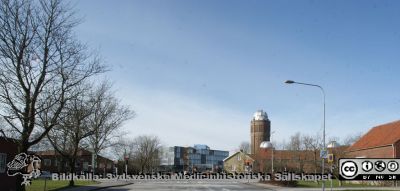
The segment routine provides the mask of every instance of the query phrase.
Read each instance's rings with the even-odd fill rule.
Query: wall
[[[353,151],[347,152],[347,156],[353,158],[361,157],[370,158],[393,158],[393,148],[390,144],[389,146],[380,147],[376,148],[366,149],[365,150]]]
[[[17,144],[12,141],[14,140],[10,139],[6,139],[2,137],[0,137],[0,153],[4,153],[7,154],[7,158],[6,163],[7,163],[13,160],[15,156],[15,155],[19,154],[17,152]],[[3,171],[5,172],[0,172],[0,187],[2,191],[14,191],[16,186],[16,178],[11,176],[9,176],[7,175],[7,171]]]
[[[59,155],[45,155],[38,153],[37,153],[41,158],[42,159],[41,170],[44,171],[48,171],[52,173],[68,173],[69,168],[67,165],[67,161],[63,161],[64,164],[62,164],[62,157]],[[110,160],[99,155],[97,157],[97,167],[95,171],[96,174],[112,173],[113,171],[113,165],[114,167],[113,161]],[[91,172],[91,167],[87,166],[84,166],[84,164],[91,165],[92,161],[92,155],[89,155],[85,154],[83,155],[78,155],[78,158],[76,162],[76,173],[87,173]],[[51,160],[51,161],[50,165],[45,165],[45,160]],[[57,159],[57,163],[56,165],[56,161]]]
[[[250,132],[251,130],[251,144],[250,142],[251,150],[251,154],[256,154],[259,152],[260,148],[259,149],[260,144],[264,141],[270,141],[270,121],[268,120],[252,120],[251,123]]]
[[[242,152],[238,152],[236,153],[224,161],[224,170],[229,173],[235,173],[233,172],[240,173],[244,173],[246,172],[245,165],[246,161],[250,162],[251,161],[250,165],[253,166],[253,159],[252,159],[247,155]]]

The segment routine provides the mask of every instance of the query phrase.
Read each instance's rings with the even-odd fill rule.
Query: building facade
[[[269,120],[266,112],[262,110],[257,110],[259,111],[255,112],[251,121],[251,125],[250,129],[251,133],[251,141],[250,145],[251,149],[251,154],[255,154],[256,155],[259,153],[260,149],[260,144],[264,141],[270,141],[271,124],[270,120]]]
[[[247,156],[254,160],[252,163],[251,168],[252,172],[275,172],[283,172],[283,171],[312,173],[321,172],[322,166],[322,160],[320,157],[320,152],[318,149],[300,150],[276,150],[273,148],[260,148],[261,143],[265,141],[269,142],[271,134],[271,123],[266,112],[262,110],[259,110],[254,113],[251,123],[250,133],[251,139],[250,147],[251,153]],[[225,171],[230,172],[236,171],[237,172],[245,172],[244,165],[249,163],[242,160],[238,160],[244,157],[238,152],[236,157],[230,157],[225,160]],[[348,147],[341,146],[337,146],[333,149],[328,149],[329,153],[334,155],[336,159],[345,156],[345,151]],[[325,160],[325,166],[328,166],[332,164],[328,164],[327,160]],[[328,171],[330,168],[324,168]]]
[[[114,166],[114,162],[111,160],[100,155],[94,156],[91,152],[84,149],[80,149],[77,154],[78,159],[75,164],[75,173],[79,174],[84,173],[92,173],[92,163],[95,163],[95,173],[98,174],[112,173]],[[55,151],[53,149],[48,151],[44,151],[34,152],[42,158],[41,165],[41,170],[50,172],[55,173],[69,173],[69,165],[68,161]]]
[[[321,164],[322,160],[319,155],[321,150],[273,150],[271,148],[267,149],[262,149],[258,155],[254,157],[256,161],[253,166],[253,172],[272,172],[272,170],[275,172],[284,172],[284,171],[300,173],[302,172],[307,173],[314,173],[321,172]],[[335,153],[336,156],[339,156],[339,150],[344,150],[340,148],[337,148],[338,151],[329,151],[329,153]],[[325,161],[326,170],[328,171],[328,167],[329,165],[327,161]]]
[[[361,158],[400,158],[400,121],[395,121],[390,123],[385,124],[374,127],[370,130],[357,141],[347,149],[346,153],[348,157]]]
[[[3,137],[0,137],[0,186],[1,190],[8,191],[12,191],[16,190],[16,176],[8,176],[7,171],[7,163],[12,161],[14,158],[18,153],[18,147],[17,142],[16,140]]]
[[[239,151],[224,159],[224,171],[228,173],[246,173],[253,172],[253,168],[252,170],[255,161],[250,155],[245,153],[241,151]]]
[[[161,160],[161,167],[162,171],[173,172],[187,171],[188,172],[200,172],[211,171],[215,172],[223,170],[223,160],[229,155],[229,151],[216,150],[212,150],[206,145],[202,145],[198,144],[191,147],[184,147],[178,146],[170,147],[164,151]]]

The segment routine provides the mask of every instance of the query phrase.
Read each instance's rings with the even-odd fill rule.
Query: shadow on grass
[[[66,185],[68,186],[58,187],[60,188],[49,189],[46,191],[65,191],[63,190],[67,191],[71,189],[84,187],[91,188],[98,188],[92,185],[76,185],[72,186]]]
[[[54,189],[50,189],[47,191],[58,191],[66,189],[70,189],[79,187],[83,187],[81,186],[72,186],[66,185],[68,186],[61,187]]]
[[[125,185],[117,185],[106,187],[108,186],[104,187],[100,186],[101,187],[94,185],[85,185],[67,186],[51,190],[48,191],[74,191],[76,187],[79,191],[82,187],[83,189],[84,190],[88,190],[93,191],[97,190],[106,191],[127,191],[131,189],[124,188],[122,187],[127,186],[131,184],[127,184]]]
[[[34,180],[30,186],[26,186],[26,190],[29,191],[44,191],[42,190],[51,191],[69,190],[74,189],[80,187],[92,187],[93,189],[93,186],[99,184],[99,182],[92,181],[88,182],[84,181],[79,181],[73,186],[69,186],[69,181],[64,181],[38,180]]]

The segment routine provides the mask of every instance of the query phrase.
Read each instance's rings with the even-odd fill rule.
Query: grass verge
[[[46,183],[46,191],[57,191],[66,188],[68,188],[69,182],[68,180],[58,180],[60,181],[47,180]],[[45,180],[41,179],[37,180],[32,180],[32,182],[30,186],[26,186],[26,191],[44,191],[45,184]],[[75,187],[90,185],[97,184],[99,183],[95,181],[75,181]]]
[[[349,181],[342,181],[342,183],[340,187],[339,184],[339,180],[335,179],[333,179],[332,182],[332,186],[333,188],[346,187],[380,187],[377,185],[372,185],[364,183],[353,183]],[[317,182],[311,181],[298,181],[297,186],[298,187],[315,188],[322,187],[322,181]],[[325,186],[326,188],[330,188],[331,186],[331,181],[325,181]]]

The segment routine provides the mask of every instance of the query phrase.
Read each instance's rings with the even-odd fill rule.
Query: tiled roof
[[[371,129],[356,142],[351,146],[349,147],[347,151],[353,151],[365,149],[370,148],[378,147],[382,146],[391,145],[400,140],[400,120],[389,123],[377,126]]]
[[[245,155],[254,161],[253,156],[251,154],[247,154],[241,151],[238,151],[233,154],[224,159],[223,161],[225,161],[233,157],[234,156],[238,155],[236,154],[241,154]]]
[[[298,159],[299,157],[303,159],[313,159],[315,154],[318,156],[316,157],[319,158],[319,151],[315,151],[304,150],[295,151],[291,150],[274,150],[274,158],[277,160],[282,159],[289,160]],[[272,152],[268,151],[266,152],[260,152],[260,157],[264,159],[270,159],[272,156]]]

